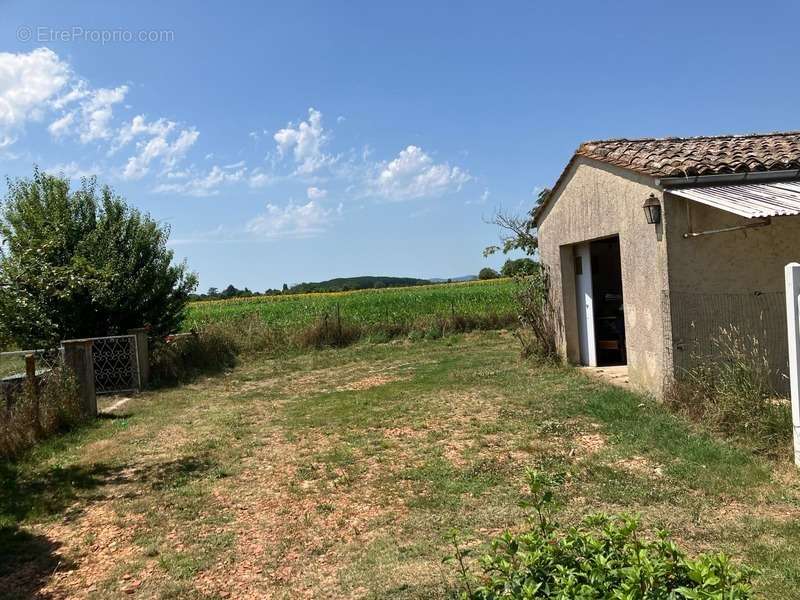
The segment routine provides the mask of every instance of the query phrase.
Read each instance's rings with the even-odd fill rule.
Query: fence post
[[[25,356],[26,372],[26,384],[28,391],[31,396],[32,410],[34,421],[34,430],[37,437],[41,437],[42,433],[39,399],[39,390],[38,381],[36,375],[36,362],[34,354],[28,354]]]
[[[139,377],[139,390],[147,389],[149,382],[149,353],[147,328],[136,328],[134,329],[129,329],[128,333],[134,335],[136,339],[136,343]]]
[[[796,465],[800,467],[800,318],[800,263],[789,263],[785,268],[786,301],[787,319],[790,384],[793,434],[794,459]]]
[[[93,417],[97,415],[97,404],[95,392],[95,383],[91,340],[80,340],[62,342],[64,365],[71,370],[76,378],[78,385],[80,399],[83,412],[88,416]]]

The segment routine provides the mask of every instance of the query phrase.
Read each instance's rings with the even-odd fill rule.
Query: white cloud
[[[310,107],[308,121],[301,121],[296,127],[291,123],[274,134],[273,138],[277,145],[278,154],[282,158],[291,153],[297,166],[295,171],[299,174],[310,174],[327,164],[333,163],[334,159],[322,150],[329,139],[322,125],[322,113]]]
[[[255,188],[259,188],[264,187],[269,184],[273,181],[273,177],[268,174],[257,168],[253,170],[249,178],[249,183],[250,187]]]
[[[126,84],[112,89],[102,88],[93,91],[86,99],[81,102],[81,109],[82,121],[80,129],[80,141],[86,143],[95,140],[111,138],[112,133],[110,125],[113,114],[113,105],[123,102],[128,91]]]
[[[223,185],[240,181],[246,176],[246,169],[237,164],[223,167],[215,165],[206,174],[193,176],[182,183],[159,184],[154,190],[161,193],[176,193],[202,197],[215,195],[219,193],[219,188]],[[187,174],[180,171],[174,178],[186,178]]]
[[[138,179],[148,173],[155,160],[161,164],[161,175],[168,174],[181,162],[200,135],[193,126],[179,131],[176,123],[162,118],[150,122],[142,114],[121,125],[116,122],[114,111],[127,97],[130,88],[126,85],[95,88],[74,73],[67,62],[46,47],[27,53],[0,53],[0,149],[16,142],[19,132],[27,122],[49,118],[48,132],[55,138],[73,137],[82,144],[108,141],[107,152],[109,156],[132,142],[136,142],[135,154],[129,157],[123,169],[123,176],[128,179]]]
[[[336,210],[326,208],[314,200],[302,205],[296,205],[291,202],[283,208],[267,203],[265,212],[252,219],[247,223],[245,228],[247,232],[262,238],[302,238],[311,237],[323,232],[327,227],[342,211],[342,204]]]
[[[148,173],[151,163],[159,158],[166,172],[170,171],[185,155],[199,137],[199,132],[193,128],[181,131],[177,138],[171,142],[167,138],[172,129],[171,127],[162,131],[147,141],[137,143],[138,154],[130,157],[123,172],[124,179],[139,179]]]
[[[68,133],[73,126],[75,118],[75,113],[70,112],[53,122],[47,127],[52,136],[57,138],[62,137]]]
[[[114,133],[112,123],[114,105],[123,102],[128,92],[128,86],[124,85],[113,88],[106,88],[90,89],[85,81],[79,80],[73,83],[70,91],[53,102],[53,108],[64,108],[77,102],[78,106],[64,113],[57,119],[51,123],[48,129],[54,137],[63,137],[69,133],[76,133],[82,143],[111,138]]]
[[[307,196],[309,200],[320,200],[325,198],[328,194],[327,190],[318,188],[313,186],[307,188]]]
[[[430,156],[417,146],[410,145],[399,153],[396,158],[380,166],[380,171],[371,183],[372,190],[379,195],[394,200],[402,200],[415,198],[440,196],[446,192],[460,189],[462,185],[472,179],[468,173],[458,167],[452,167],[447,163],[436,164]]]
[[[148,122],[145,116],[141,115],[137,115],[128,123],[124,124],[120,127],[113,147],[111,151],[113,152],[126,145],[139,136],[158,136],[163,137],[169,134],[177,124],[162,118],[155,121]]]
[[[41,120],[48,105],[67,84],[71,76],[69,66],[48,48],[40,48],[27,53],[0,53],[0,137],[8,142],[13,139],[12,131],[23,126],[28,120]]]

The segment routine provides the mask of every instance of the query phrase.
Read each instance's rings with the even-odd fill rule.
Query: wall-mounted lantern
[[[646,218],[648,224],[656,224],[660,223],[661,217],[661,206],[659,201],[652,192],[646,200],[643,206]]]

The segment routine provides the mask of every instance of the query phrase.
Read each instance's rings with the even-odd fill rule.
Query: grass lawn
[[[769,463],[706,435],[649,400],[589,379],[571,369],[538,367],[520,359],[514,339],[506,333],[464,334],[434,341],[368,344],[277,359],[248,359],[230,373],[179,388],[143,394],[89,428],[52,440],[19,463],[1,463],[0,540],[0,593],[10,597],[116,597],[125,593],[144,598],[444,598],[455,581],[453,568],[440,562],[449,553],[448,534],[455,527],[469,546],[523,523],[523,469],[530,466],[565,475],[558,493],[560,520],[570,521],[595,511],[640,513],[647,528],[667,527],[690,553],[718,549],[763,570],[756,582],[758,597],[780,599],[800,596],[800,484],[790,462]]]

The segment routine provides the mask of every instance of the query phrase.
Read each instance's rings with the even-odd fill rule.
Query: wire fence
[[[35,349],[4,352],[0,352],[0,397],[2,397],[3,405],[7,408],[14,404],[18,396],[25,392],[25,386],[28,379],[29,362],[32,358],[33,375],[38,384],[44,384],[61,364],[61,354],[60,349]]]
[[[785,294],[781,292],[746,294],[702,294],[686,292],[668,292],[672,318],[673,361],[679,376],[695,366],[700,358],[715,358],[719,351],[715,342],[723,329],[729,330],[734,327],[742,340],[756,340],[759,347],[766,357],[772,374],[772,382],[777,392],[788,392],[788,351]]]

